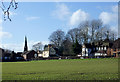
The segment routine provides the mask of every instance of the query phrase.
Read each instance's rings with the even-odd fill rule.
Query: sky
[[[55,30],[60,29],[67,33],[67,31],[73,28],[76,28],[82,21],[96,19],[101,19],[103,22],[103,24],[108,24],[110,25],[110,29],[117,33],[118,29],[118,23],[117,25],[118,17],[118,3],[116,2],[21,2],[19,3],[18,4],[18,9],[15,10],[13,9],[10,10],[10,18],[12,19],[11,23],[8,19],[7,21],[3,21],[3,16],[1,20],[0,18],[0,23],[2,23],[2,26],[0,26],[0,39],[2,40],[2,44],[1,47],[4,48],[16,51],[16,52],[21,51],[23,51],[24,47],[24,37],[27,36],[28,41],[28,45],[29,49],[31,49],[33,44],[35,44],[38,42],[42,42],[42,44],[47,44],[49,43],[49,39],[48,39],[52,32],[57,31]],[[7,4],[8,3],[4,4],[7,5]]]

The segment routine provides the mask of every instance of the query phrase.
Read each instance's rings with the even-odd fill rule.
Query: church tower
[[[27,37],[25,35],[25,41],[24,52],[28,51],[27,41]]]

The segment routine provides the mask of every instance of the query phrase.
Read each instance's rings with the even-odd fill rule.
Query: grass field
[[[116,58],[109,58],[105,59],[105,58],[103,59],[78,59],[60,60],[41,60],[37,61],[21,62],[3,62],[2,65],[2,79],[5,80],[110,80],[117,80],[118,78],[118,59]]]

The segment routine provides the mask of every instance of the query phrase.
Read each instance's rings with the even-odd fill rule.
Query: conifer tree
[[[76,55],[80,53],[81,53],[82,47],[78,42],[77,37],[76,40],[74,44],[73,45],[73,51]]]

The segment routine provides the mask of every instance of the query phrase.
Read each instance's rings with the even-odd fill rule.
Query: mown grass
[[[37,61],[19,62],[3,62],[2,65],[2,79],[5,80],[117,80],[118,78],[118,59],[116,58],[106,58],[102,59],[79,59],[55,60],[41,60]]]

